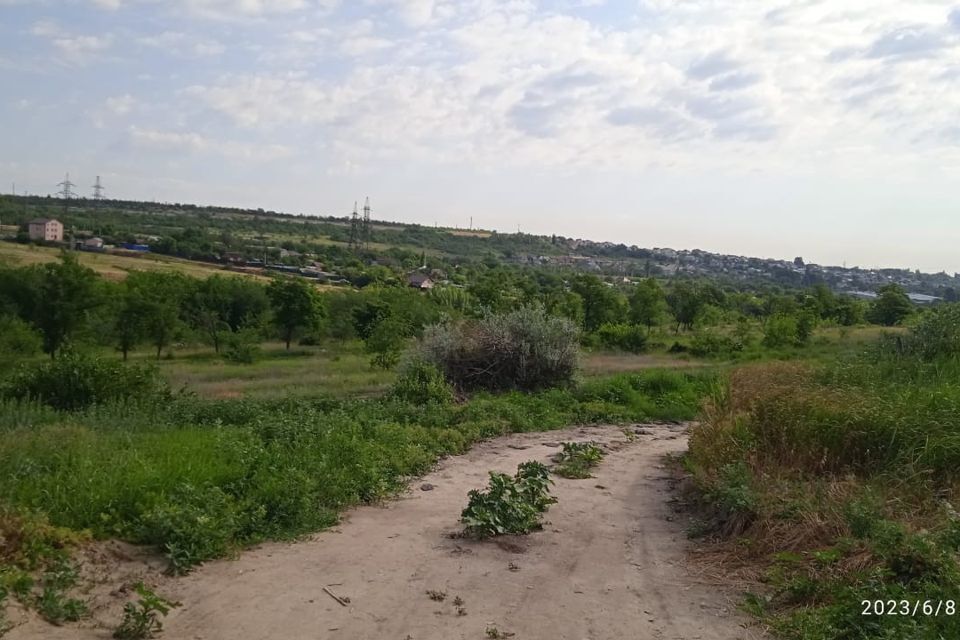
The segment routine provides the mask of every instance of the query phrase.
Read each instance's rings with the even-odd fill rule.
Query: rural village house
[[[63,224],[55,219],[38,218],[30,221],[27,226],[30,240],[37,240],[49,242],[63,242]]]
[[[424,274],[415,273],[408,276],[408,286],[422,290],[428,290],[433,288],[434,284],[433,280],[428,275]]]

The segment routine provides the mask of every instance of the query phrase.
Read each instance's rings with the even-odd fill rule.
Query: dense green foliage
[[[0,399],[35,400],[59,410],[77,410],[95,405],[127,400],[139,400],[158,401],[170,396],[165,382],[161,380],[154,367],[125,365],[116,361],[92,358],[75,354],[69,354],[48,362],[22,366],[0,384]]]
[[[902,287],[895,284],[882,286],[878,291],[878,297],[873,301],[867,314],[867,318],[872,322],[886,326],[892,326],[900,324],[913,312],[913,306]]]
[[[316,330],[325,313],[320,296],[312,285],[304,280],[295,278],[278,279],[271,283],[266,292],[275,310],[273,321],[288,350],[295,335],[298,331]]]

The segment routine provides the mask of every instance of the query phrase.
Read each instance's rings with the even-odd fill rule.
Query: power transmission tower
[[[75,195],[72,189],[76,185],[70,181],[69,173],[67,173],[64,181],[56,185],[62,189],[56,194],[65,200],[68,200],[76,196]]]
[[[350,223],[349,244],[349,248],[354,251],[359,251],[362,242],[361,237],[361,225],[356,201],[355,203]]]
[[[66,216],[68,212],[70,198],[71,200],[75,195],[72,189],[76,185],[70,181],[69,173],[66,173],[65,180],[56,185],[62,189],[56,194],[64,200],[64,215]]]
[[[368,249],[372,234],[371,221],[371,210],[369,197],[367,197],[365,202],[362,225],[362,240],[364,248]]]
[[[100,176],[98,175],[93,186],[93,199],[96,201],[100,201],[104,199],[104,193],[105,189],[102,185]]]

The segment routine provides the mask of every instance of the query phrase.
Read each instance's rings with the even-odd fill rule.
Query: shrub
[[[391,396],[403,402],[420,405],[429,404],[449,404],[453,398],[453,391],[440,372],[434,365],[418,359],[413,359],[406,363],[403,367],[391,390]]]
[[[188,485],[182,485],[169,496],[165,497],[141,516],[141,529],[140,540],[164,547],[169,558],[169,572],[175,574],[184,573],[192,566],[206,559],[226,555],[233,545],[240,527],[237,517],[236,500],[217,487],[211,486],[201,489]]]
[[[797,331],[797,326],[796,319],[789,315],[779,314],[769,318],[764,327],[763,345],[767,347],[774,348],[790,345],[794,342]]]
[[[258,360],[261,354],[260,344],[256,332],[248,330],[243,330],[235,333],[231,332],[227,333],[224,339],[223,358],[229,362],[237,364],[253,364]]]
[[[117,400],[158,398],[170,393],[155,367],[130,365],[72,354],[65,354],[49,362],[23,366],[0,387],[0,397],[20,399],[36,399],[56,409],[65,411],[76,410],[94,405]]]
[[[525,534],[541,527],[540,516],[556,500],[549,495],[549,480],[546,468],[540,463],[530,461],[520,465],[516,475],[512,477],[504,473],[491,472],[487,491],[471,490],[468,495],[469,501],[461,516],[461,520],[466,526],[466,534],[482,538],[508,534]]]
[[[743,349],[743,345],[729,336],[725,335],[714,330],[706,329],[696,331],[691,340],[689,351],[692,355],[699,357],[717,357],[728,356]]]
[[[409,337],[412,333],[412,327],[400,317],[390,316],[376,323],[365,340],[365,350],[372,355],[371,364],[384,369],[391,369],[399,362],[403,351],[407,344]]]
[[[897,335],[885,334],[879,345],[880,354],[884,356],[911,356],[927,362],[943,359],[960,357],[960,304],[949,304],[924,315],[906,335]]]
[[[501,315],[490,314],[479,320],[450,324],[436,325],[427,329],[420,345],[420,354],[426,360],[436,365],[450,383],[460,390],[534,390],[565,385],[571,381],[576,369],[578,354],[578,329],[570,319],[549,316],[541,306],[532,306]]]
[[[647,339],[646,330],[639,325],[621,324],[608,324],[601,325],[597,332],[600,343],[605,347],[613,349],[619,349],[633,353],[641,353],[646,349]]]
[[[0,354],[7,358],[23,358],[32,356],[41,352],[42,346],[42,338],[29,324],[14,316],[0,316]]]

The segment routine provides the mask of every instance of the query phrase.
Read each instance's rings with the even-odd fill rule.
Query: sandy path
[[[700,581],[687,569],[683,523],[675,521],[666,502],[668,487],[661,461],[664,454],[682,451],[687,443],[679,428],[646,426],[647,433],[629,443],[619,427],[583,427],[545,433],[513,435],[477,445],[466,455],[447,459],[403,497],[382,506],[353,509],[338,527],[296,544],[267,544],[242,554],[240,559],[210,562],[188,576],[163,584],[163,592],[185,603],[166,619],[163,638],[193,640],[444,640],[485,638],[488,627],[515,634],[516,640],[734,639],[756,637],[735,609],[737,595]],[[468,490],[485,486],[488,469],[513,473],[518,463],[531,459],[547,462],[560,440],[597,440],[613,448],[590,480],[557,479],[553,492],[560,501],[549,509],[544,530],[529,536],[483,542],[452,538]],[[53,628],[33,622],[12,631],[9,638],[108,638],[109,632],[93,622],[85,628]],[[433,601],[425,594],[428,589],[447,593],[445,602]],[[322,590],[324,586],[350,602],[343,607]],[[452,600],[459,595],[467,614],[458,616]],[[435,486],[430,492],[419,489],[424,482]]]

